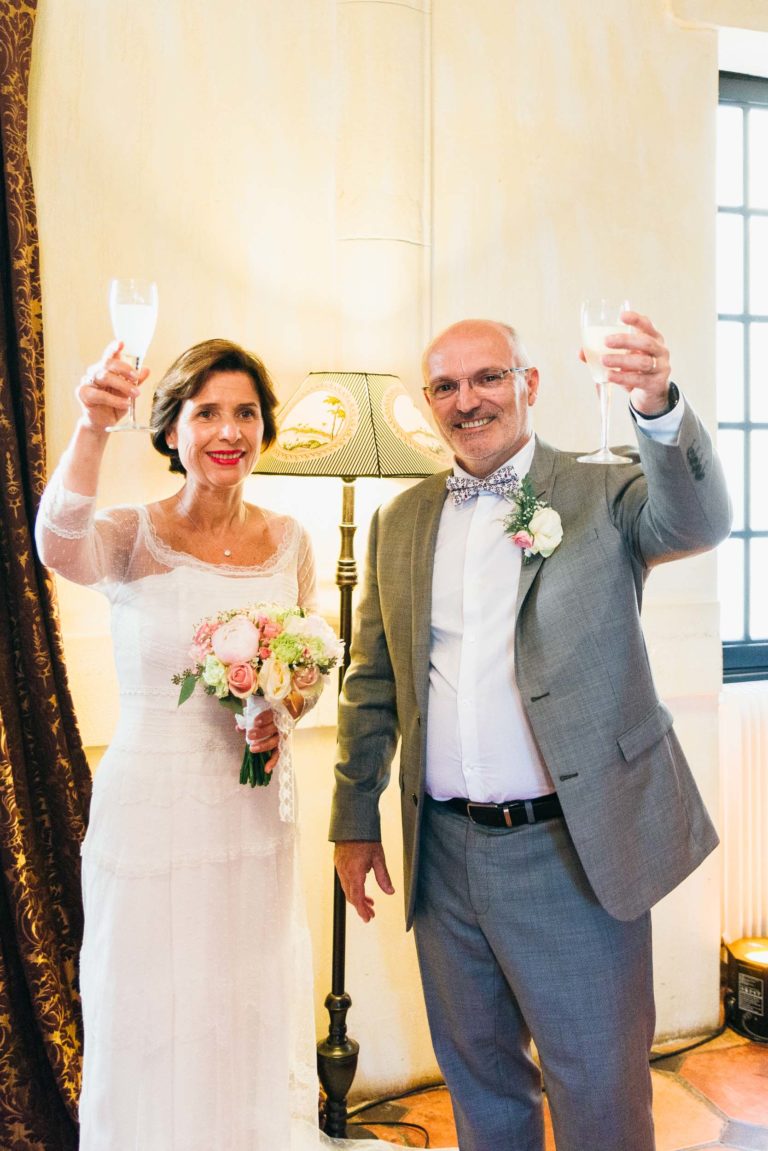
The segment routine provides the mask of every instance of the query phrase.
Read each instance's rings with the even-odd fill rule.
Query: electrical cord
[[[347,1117],[351,1119],[385,1104],[399,1102],[410,1097],[434,1091],[446,1089],[443,1081],[424,1084],[406,1091],[364,1102],[348,1110]],[[407,1127],[419,1131],[423,1136],[425,1141],[423,1146],[426,1150],[431,1147],[428,1131],[420,1124],[409,1121],[387,1120],[377,1120],[369,1117],[368,1123],[380,1127]],[[364,1126],[361,1122],[349,1123],[349,1126]]]
[[[445,1083],[441,1081],[434,1081],[402,1092],[368,1101],[349,1109],[347,1113],[348,1118],[352,1118],[366,1111],[387,1103],[394,1102],[427,1092],[445,1089]]]
[[[658,1052],[650,1056],[649,1062],[652,1064],[678,1056],[688,1052],[706,1044],[721,1036],[725,1032],[728,1027],[728,1023],[724,1023],[717,1030],[692,1043],[682,1047],[663,1052]]]
[[[418,1123],[407,1121],[369,1119],[368,1123],[355,1122],[348,1124],[348,1127],[359,1127],[367,1131],[371,1126],[391,1128],[406,1128],[418,1131],[424,1138],[423,1148],[430,1149],[431,1145],[428,1130]]]

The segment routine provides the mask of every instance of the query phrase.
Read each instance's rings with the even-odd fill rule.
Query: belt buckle
[[[472,823],[479,823],[479,821],[474,818],[473,809],[490,810],[496,810],[499,806],[494,803],[486,803],[471,801],[467,800],[467,815]]]
[[[472,813],[472,808],[499,811],[503,816],[505,825],[509,828],[514,828],[510,809],[520,807],[520,801],[511,801],[503,804],[493,803],[483,803],[471,801],[467,801],[467,815],[473,823],[479,823],[475,819]]]

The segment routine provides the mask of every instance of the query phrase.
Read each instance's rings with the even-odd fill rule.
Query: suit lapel
[[[529,474],[535,495],[545,503],[550,504],[555,477],[556,451],[538,438]],[[535,555],[521,565],[521,571],[517,599],[516,615],[518,615],[527,596],[544,561],[542,555]]]
[[[417,508],[412,537],[411,566],[412,656],[414,684],[419,708],[422,713],[426,712],[429,682],[429,665],[433,576],[436,541],[442,508],[446,497],[445,480],[449,472],[435,475],[421,485],[422,496]]]

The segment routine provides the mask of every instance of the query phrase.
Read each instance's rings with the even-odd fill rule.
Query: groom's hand
[[[387,894],[394,894],[394,889],[387,869],[383,847],[379,841],[348,841],[336,843],[334,862],[346,898],[355,908],[363,922],[369,922],[375,915],[373,898],[366,894],[365,883],[368,872],[372,870],[380,889]]]

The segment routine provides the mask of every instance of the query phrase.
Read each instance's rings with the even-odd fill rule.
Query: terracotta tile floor
[[[719,1037],[686,1054],[668,1055],[653,1064],[654,1108],[658,1151],[701,1151],[706,1148],[719,1148],[734,1151],[768,1151],[768,1044],[753,1043],[728,1029]],[[350,1125],[349,1136],[364,1137],[367,1132],[401,1146],[437,1148],[456,1145],[456,1134],[447,1090],[440,1088],[413,1095],[396,1102],[383,1104],[360,1115],[357,1122],[365,1121],[365,1129]],[[376,1125],[376,1120],[418,1123],[429,1132],[429,1141],[415,1128]],[[547,1113],[546,1151],[556,1151]],[[679,1041],[660,1049],[665,1052],[682,1046]],[[598,1147],[583,1150],[599,1151]]]

